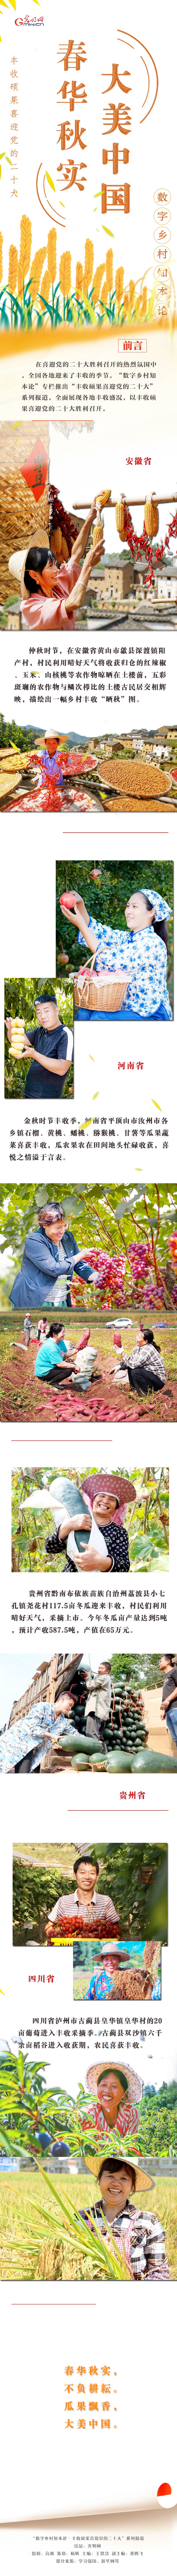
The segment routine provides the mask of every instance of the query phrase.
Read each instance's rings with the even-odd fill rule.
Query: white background
[[[110,2285],[79,2284],[4,2284],[0,2292],[1,2351],[0,2370],[1,2467],[0,2472],[0,2511],[2,2520],[75,2513],[104,2512],[156,2505],[158,2483],[164,2477],[170,2480],[172,2507],[176,2500],[176,2286],[158,2283],[155,2301],[142,2290],[140,2317],[137,2307],[138,2285],[134,2284],[133,2304]],[[156,187],[176,187],[176,98],[174,14],[167,32],[165,10],[152,9],[143,34],[159,65],[158,102],[148,123],[140,130],[137,86],[131,142],[131,219],[120,218],[103,240],[99,199],[102,165],[101,73],[117,55],[117,18],[102,11],[101,32],[92,9],[89,16],[88,131],[89,176],[84,197],[66,201],[66,231],[57,229],[57,257],[72,241],[72,269],[89,233],[94,241],[94,266],[111,243],[115,257],[134,278],[153,265],[153,200]],[[4,1103],[3,1037],[4,973],[55,974],[55,859],[68,845],[83,856],[83,817],[72,816],[24,816],[4,814],[1,820],[1,912],[2,954],[0,1008],[1,1051],[0,1082],[1,1177],[8,1180],[10,1110]],[[44,5],[44,32],[16,28],[13,10],[3,14],[1,55],[2,141],[9,151],[10,57],[18,46],[20,119],[17,235],[7,165],[2,161],[1,192],[4,276],[7,272],[10,238],[19,238],[22,209],[31,214],[33,253],[56,218],[56,195],[51,193],[49,215],[43,215],[35,197],[38,162],[50,169],[56,191],[56,58],[58,18],[53,2],[51,28]],[[30,1955],[12,1952],[12,1840],[51,1836],[96,1834],[97,1775],[89,1776],[87,1797],[81,1778],[46,1779],[22,1780],[1,1780],[0,1837],[0,1968],[2,2033],[8,2037],[26,2012]],[[168,1774],[146,1778],[144,1808],[120,1806],[120,1781],[114,1781],[114,1818],[111,1779],[99,1781],[98,1834],[127,1840],[129,1816],[132,1838],[151,1838],[153,1813],[155,1840],[167,1835],[169,1851],[169,1942],[162,1967],[162,2043],[167,2064],[176,2063],[176,1788]],[[0,1646],[2,1654],[11,1651],[11,1465],[26,1460],[33,1466],[72,1461],[100,1463],[99,1434],[54,1433],[12,1432],[9,1423],[0,1432],[1,1566]],[[126,450],[153,450],[153,481],[161,491],[175,486],[175,404],[176,342],[163,335],[158,341],[156,406],[145,414],[145,436],[138,409],[133,428],[130,399],[121,426],[116,483],[125,482]],[[64,2436],[64,2358],[102,2360],[106,2340],[106,2355],[117,2369],[119,2390],[118,2435],[106,2442],[86,2435],[83,2447],[70,2435],[69,2458]],[[159,853],[176,857],[176,817],[168,815],[141,818],[112,815],[112,828],[99,812],[84,815],[84,850],[101,842],[105,856],[148,856],[148,873]],[[176,1174],[176,1024],[154,1033],[150,1063],[148,1030],[143,1033],[143,1096],[149,1108],[152,1092],[169,1111],[169,1153],[156,1176],[174,1182]],[[176,1438],[174,1426],[149,1434],[146,1423],[146,1460],[168,1461],[170,1472],[170,1545],[166,1629],[133,1629],[133,1649],[165,1643],[176,1650]],[[0,366],[1,417],[20,414],[22,367],[28,379],[27,342],[19,359],[14,338],[13,398],[11,360]],[[93,470],[93,489],[100,486],[100,454],[104,463],[103,480],[114,485],[112,422],[82,450],[82,472]],[[118,1453],[116,1430],[103,1436],[102,1457],[106,1465],[145,1460],[145,1425],[131,1438],[128,1427],[120,1432]],[[172,2515],[163,2514],[155,2536],[148,2530],[144,2546],[146,2565],[154,2571],[174,2555],[176,2536]],[[0,704],[9,717],[13,709],[14,637],[0,636]],[[159,721],[176,722],[176,637],[167,633],[167,701],[159,704]],[[90,1073],[88,1047],[86,1080],[78,1049],[84,1038],[76,1031],[76,1097],[85,1084],[86,1113],[96,1081],[96,1038],[94,1030],[94,1076]],[[20,2546],[15,2536],[2,2543],[3,2576],[20,2569]],[[71,1959],[64,1973],[62,1953],[55,1956],[55,1998],[63,1993],[65,1975],[71,2000]],[[76,466],[75,438],[67,448],[61,440],[61,489],[67,453],[72,477]],[[176,211],[172,201],[171,230],[172,267],[176,248]],[[79,439],[76,498],[87,490],[81,482],[81,443]],[[32,2565],[26,2535],[22,2542],[23,2570]],[[113,1031],[112,1082],[117,1090],[116,1045]],[[104,1106],[105,1092],[100,1050],[99,1082]],[[135,33],[141,44],[142,28],[138,5]],[[106,1098],[111,1097],[111,1079],[106,1063]],[[123,1108],[129,1105],[128,1073],[123,1096]],[[126,484],[131,498],[132,473],[126,468]],[[137,1177],[126,1158],[125,1177]],[[36,1637],[36,1666],[42,1650]],[[141,1177],[148,1179],[148,1158]],[[148,721],[141,705],[139,721]],[[88,730],[94,733],[94,710]]]
[[[154,195],[158,188],[171,191],[171,265],[175,263],[175,164],[176,144],[175,113],[175,28],[173,24],[173,45],[170,82],[170,119],[167,101],[166,21],[164,0],[159,21],[158,6],[151,3],[142,39],[141,8],[137,0],[135,26],[128,32],[126,28],[126,8],[122,8],[120,25],[117,30],[117,11],[111,6],[108,24],[105,0],[101,17],[101,34],[92,0],[88,18],[82,16],[82,39],[85,43],[87,56],[84,80],[88,106],[80,111],[81,126],[86,126],[87,148],[87,177],[82,195],[76,186],[68,191],[57,177],[57,164],[61,156],[56,147],[57,126],[62,120],[62,104],[57,116],[57,95],[63,76],[63,67],[57,72],[57,47],[62,38],[55,0],[52,9],[52,56],[50,81],[48,77],[48,9],[44,0],[43,27],[36,28],[32,18],[43,15],[41,10],[29,10],[30,26],[18,25],[9,8],[3,29],[3,47],[1,63],[3,132],[6,152],[10,152],[10,64],[13,53],[17,54],[19,99],[18,116],[18,201],[11,203],[10,169],[3,163],[2,207],[4,242],[4,280],[8,274],[9,241],[19,239],[21,214],[25,211],[31,218],[33,256],[39,244],[46,242],[49,226],[57,224],[57,275],[62,249],[72,248],[72,286],[75,281],[75,259],[83,261],[86,236],[94,239],[94,269],[103,260],[109,244],[114,250],[114,268],[124,265],[126,286],[130,277],[137,281],[150,270],[152,286],[154,261]],[[103,131],[102,92],[110,94],[113,62],[118,58],[123,80],[126,66],[130,79],[131,135],[125,140],[131,148],[127,170],[120,169],[120,178],[130,181],[130,214],[109,212],[101,221],[102,147],[107,138]],[[155,60],[159,83],[156,101],[146,120],[142,114],[147,88],[147,47]],[[36,199],[36,175],[40,167],[39,189],[42,205]],[[150,64],[150,100],[154,93],[155,81]],[[53,185],[43,188],[45,172],[50,173]],[[23,112],[27,84],[28,116]],[[24,0],[19,16],[24,22],[26,15]],[[111,169],[108,165],[107,178],[111,180]],[[46,196],[49,210],[45,214]]]

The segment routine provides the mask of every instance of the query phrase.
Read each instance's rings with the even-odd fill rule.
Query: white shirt
[[[93,1548],[95,1554],[99,1554],[101,1548],[101,1554],[106,1561],[108,1561],[108,1551],[105,1540],[97,1526],[92,1513],[90,1534],[83,1532],[83,1549],[86,1541],[87,1550],[91,1555]],[[79,1553],[75,1539],[74,1533],[70,1533],[67,1542],[67,1554],[72,1562],[77,1562],[79,1568]],[[85,1509],[88,1501],[88,1510],[91,1511],[90,1499],[85,1496]],[[83,1508],[84,1506],[84,1495],[83,1497]]]

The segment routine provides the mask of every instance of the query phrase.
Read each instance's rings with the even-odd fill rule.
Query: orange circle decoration
[[[170,2496],[172,2492],[171,2485],[167,2481],[163,2481],[158,2488],[157,2493],[157,2497],[161,2497]]]

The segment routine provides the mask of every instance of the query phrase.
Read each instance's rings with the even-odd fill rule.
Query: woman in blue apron
[[[128,901],[125,910],[126,930],[114,929],[89,915],[84,904],[77,893],[72,895],[72,905],[69,917],[67,897],[66,918],[78,924],[78,944],[89,947],[94,965],[94,974],[109,975],[125,978],[123,1005],[115,1016],[123,1022],[144,1019],[172,1019],[172,1014],[167,985],[167,964],[168,936],[165,924],[170,916],[170,907],[157,891],[149,887],[145,891],[137,886]],[[90,1012],[84,1011],[81,1017],[88,1018]],[[62,897],[62,919],[64,916],[64,903]]]

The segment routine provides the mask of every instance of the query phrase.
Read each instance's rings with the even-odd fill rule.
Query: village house
[[[99,609],[109,604],[113,609],[128,597],[133,588],[133,571],[132,558],[126,550],[121,557],[117,554],[109,555],[104,555],[102,563],[96,567],[96,560],[90,579],[89,589],[96,600],[96,604]]]
[[[126,546],[121,554],[105,555],[101,563],[96,567],[96,560],[90,577],[89,594],[93,607],[103,614],[109,607],[113,614],[128,598],[132,608],[134,602],[147,598],[147,567],[145,555],[140,559],[134,561]],[[177,558],[164,553],[161,563],[156,565],[154,549],[153,568],[153,580],[151,590],[151,602],[157,605],[162,601],[174,605],[177,600]]]
[[[37,1669],[29,1684],[19,1699],[13,1702],[9,1721],[10,1727],[18,1719],[24,1720],[34,1706],[46,1699],[49,1705],[54,1707],[58,1696],[58,1689],[66,1684],[68,1688],[78,1673],[81,1660],[81,1656],[76,1654],[72,1657],[66,1653],[62,1654],[57,1652],[49,1662],[46,1657]]]
[[[164,554],[161,564],[157,567],[154,573],[154,587],[155,599],[159,600],[177,602],[177,558]]]

